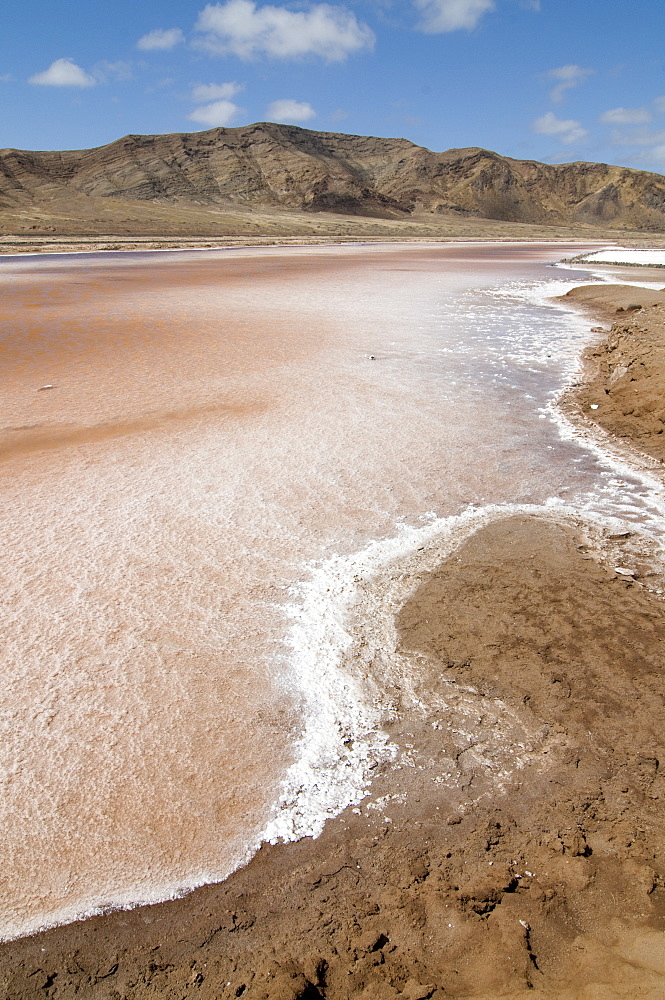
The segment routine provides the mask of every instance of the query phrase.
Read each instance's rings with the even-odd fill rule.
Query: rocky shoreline
[[[420,582],[398,617],[402,651],[420,664],[422,693],[443,697],[447,712],[410,708],[388,730],[398,756],[379,769],[367,800],[328,823],[320,839],[263,848],[247,866],[219,885],[207,886],[173,902],[107,914],[0,946],[0,985],[6,998],[177,998],[271,1000],[388,1000],[541,998],[661,998],[665,992],[665,672],[665,619],[662,599],[649,587],[648,554],[641,556],[637,536],[592,535],[581,521],[515,514],[485,525]],[[593,286],[570,297],[613,321],[612,330],[586,353],[589,378],[565,403],[660,464],[664,457],[658,389],[665,377],[665,305],[646,290]],[[625,551],[642,572],[627,576],[616,571]]]

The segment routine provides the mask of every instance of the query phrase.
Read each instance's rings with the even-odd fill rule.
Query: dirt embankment
[[[581,528],[515,516],[483,528],[423,581],[398,618],[403,652],[420,663],[420,693],[443,694],[449,707],[430,714],[411,711],[389,734],[401,749],[397,761],[377,776],[369,801],[329,823],[319,840],[267,848],[223,885],[206,887],[172,903],[103,916],[0,947],[0,992],[12,1000],[35,998],[166,998],[304,1000],[467,998],[661,998],[665,993],[665,861],[662,831],[665,825],[665,621],[661,601],[637,582],[612,571],[617,559],[636,559],[635,553],[614,554],[605,567],[592,557]],[[618,552],[634,543],[623,537],[610,543]]]
[[[665,462],[665,292],[624,285],[590,285],[575,289],[562,299],[581,304],[611,325],[611,329],[586,351],[584,357],[588,373],[588,379],[567,398],[584,415],[627,444],[661,462]]]

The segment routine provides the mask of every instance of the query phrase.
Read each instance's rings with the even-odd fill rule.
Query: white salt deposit
[[[581,263],[587,262],[592,263],[596,262],[601,263],[649,266],[665,266],[665,249],[633,249],[618,247],[594,252],[576,258],[576,262]]]

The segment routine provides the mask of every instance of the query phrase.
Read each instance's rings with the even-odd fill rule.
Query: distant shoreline
[[[404,224],[387,222],[377,231],[375,227],[346,219],[336,224],[335,217],[310,219],[309,231],[288,233],[267,231],[264,235],[253,234],[169,235],[141,236],[125,234],[0,234],[0,257],[63,253],[240,248],[271,246],[313,246],[317,245],[474,242],[521,243],[527,242],[552,243],[578,241],[601,246],[618,243],[638,249],[648,247],[665,248],[665,233],[659,234],[577,227],[557,227],[475,220],[423,227],[423,232],[415,232]]]

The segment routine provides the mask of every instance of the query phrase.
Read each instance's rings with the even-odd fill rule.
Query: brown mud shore
[[[420,662],[422,692],[443,695],[450,709],[429,715],[411,709],[388,731],[400,754],[376,775],[368,801],[330,822],[319,839],[266,848],[222,885],[207,886],[173,902],[104,915],[0,946],[0,995],[9,998],[230,998],[300,1000],[467,998],[471,1000],[529,997],[594,1000],[665,997],[665,617],[662,598],[649,589],[648,561],[641,561],[636,538],[604,536],[601,555],[581,524],[514,515],[483,527],[420,583],[398,617],[402,649]],[[646,370],[629,385],[638,401],[665,376],[663,305],[648,303],[620,314],[607,345],[590,349],[590,380],[567,403],[658,460],[664,410],[622,406],[615,388],[632,365]],[[619,291],[602,306],[609,316],[624,302]],[[621,430],[610,423],[621,409]],[[628,565],[636,578],[614,571]]]
[[[583,354],[586,371],[585,383],[569,394],[564,404],[574,412],[592,421],[622,443],[661,463],[665,462],[665,290],[654,290],[626,285],[589,285],[575,288],[560,300],[580,304],[612,327]]]

